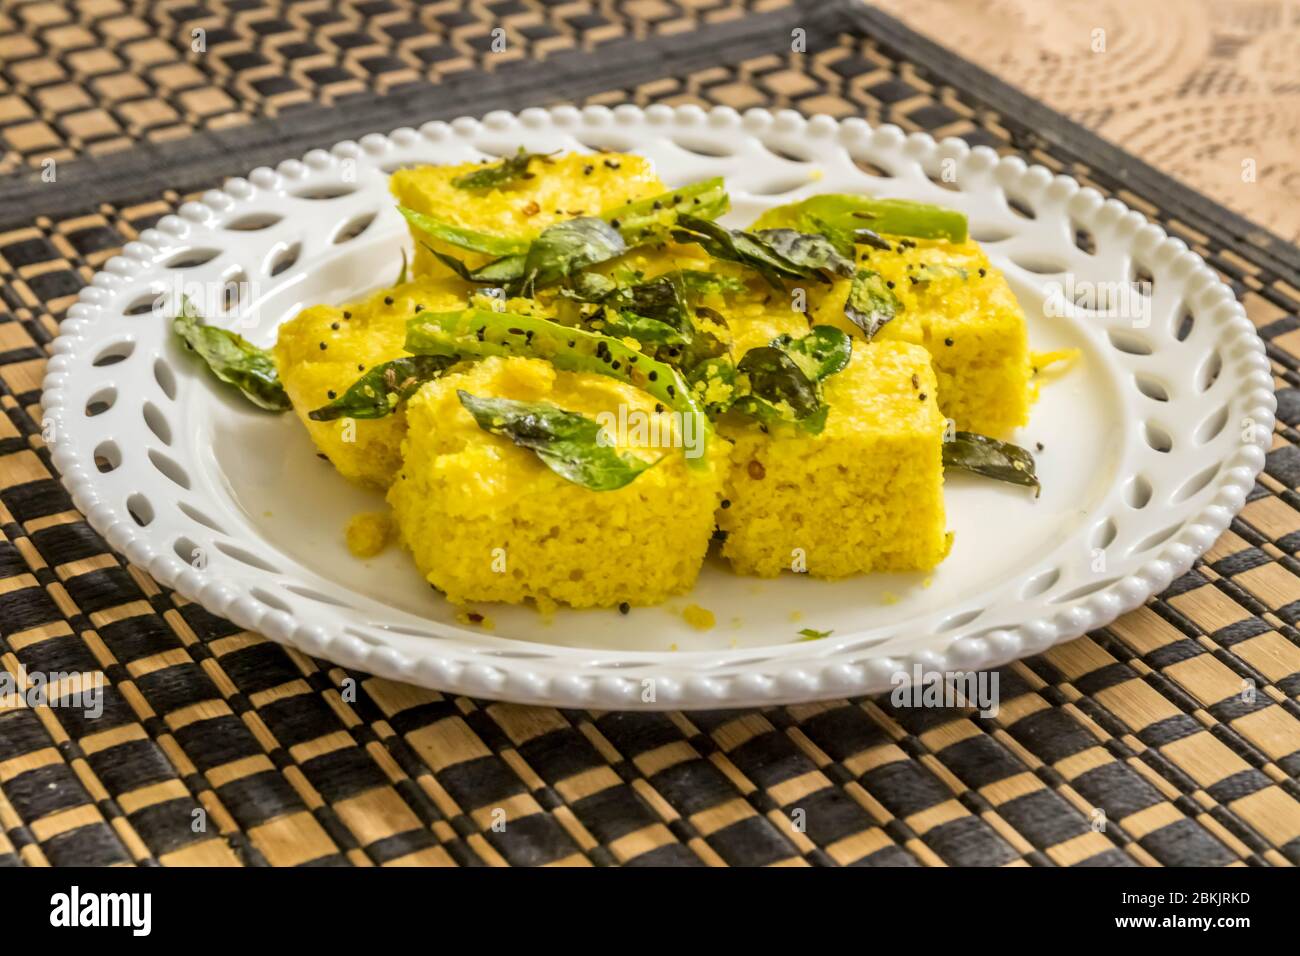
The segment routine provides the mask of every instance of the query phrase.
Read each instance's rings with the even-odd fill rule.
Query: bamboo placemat
[[[845,5],[692,0],[442,2],[229,0],[200,6],[92,1],[0,4],[0,135],[8,145],[0,193],[0,658],[9,673],[100,672],[110,685],[100,718],[58,707],[0,704],[0,864],[769,864],[962,865],[1293,864],[1300,861],[1300,563],[1300,376],[1300,253],[1112,148],[872,10]],[[77,291],[106,259],[203,184],[360,132],[503,105],[516,107],[560,101],[757,105],[854,116],[1014,150],[1133,204],[1189,243],[1230,281],[1269,344],[1281,410],[1267,469],[1230,532],[1165,594],[1110,627],[1000,671],[1001,712],[988,720],[966,710],[896,709],[886,699],[841,701],[748,712],[641,714],[562,711],[443,696],[314,661],[234,627],[164,590],[103,545],[56,482],[40,432],[39,388],[48,346]],[[497,61],[486,51],[497,26],[507,30],[512,59]],[[207,52],[190,52],[194,25],[206,30]],[[39,180],[47,158],[56,158],[55,182]],[[793,29],[805,31],[806,52],[791,51]]]

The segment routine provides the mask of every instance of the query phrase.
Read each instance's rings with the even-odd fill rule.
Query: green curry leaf
[[[427,243],[423,243],[426,249],[436,258],[461,278],[468,282],[493,286],[501,286],[519,281],[524,274],[525,254],[508,255],[494,260],[476,269],[471,269],[461,260],[449,254],[438,251]]]
[[[316,421],[332,421],[340,418],[373,419],[384,417],[393,412],[399,404],[415,393],[421,385],[440,376],[457,361],[454,357],[418,355],[401,357],[370,368],[341,395],[322,407],[309,412],[309,419]]]
[[[735,366],[725,358],[711,359],[692,369],[689,379],[695,396],[712,416],[730,410],[752,418],[765,425],[780,423],[794,424],[810,434],[818,434],[824,429],[830,409],[823,400],[821,382],[847,367],[852,355],[851,341],[843,331],[829,326],[816,326],[805,336],[797,339],[783,334],[768,345],[750,349]]]
[[[869,342],[883,326],[893,319],[902,308],[902,304],[881,275],[871,270],[858,270],[854,275],[844,309],[845,316],[861,330]]]
[[[507,438],[519,446],[532,450],[547,467],[565,479],[593,491],[608,491],[624,487],[653,464],[628,453],[618,454],[596,421],[545,402],[525,402],[502,398],[475,396],[463,390],[457,390],[460,401],[482,430]]]
[[[593,265],[611,260],[626,251],[627,244],[618,230],[599,217],[579,217],[554,223],[542,231],[529,247],[524,261],[522,282],[525,290],[553,282]]]
[[[273,411],[284,411],[292,406],[279,378],[276,366],[269,352],[252,344],[235,332],[206,324],[188,298],[182,297],[180,312],[173,319],[173,330],[193,352],[199,355],[218,379],[236,387],[251,401],[261,408]]]
[[[777,228],[760,230],[753,234],[764,242],[770,249],[788,263],[793,264],[806,278],[828,273],[846,277],[853,275],[854,265],[852,253],[846,256],[840,252],[835,241],[821,234],[800,232],[793,229]]]
[[[760,399],[763,404],[755,405],[743,399],[738,400],[743,409],[749,407],[763,417],[774,409],[783,420],[800,422],[813,416],[822,408],[821,398],[816,380],[809,377],[800,365],[785,349],[772,345],[755,347],[746,352],[737,365],[737,371],[748,378],[750,397]]]
[[[675,241],[698,244],[713,258],[739,263],[755,270],[774,288],[782,289],[781,278],[804,278],[806,273],[784,258],[760,237],[746,231],[729,229],[714,222],[682,214],[671,234]]]
[[[515,155],[507,157],[500,163],[482,167],[471,172],[460,175],[451,180],[451,186],[462,189],[482,189],[495,188],[511,184],[519,180],[533,178],[534,174],[529,171],[529,165],[535,159],[546,160],[547,154],[534,153],[528,152],[521,146]]]
[[[797,338],[786,335],[781,336],[771,344],[785,350],[798,363],[806,374],[815,381],[820,381],[843,370],[851,360],[852,346],[849,336],[841,330],[831,326],[818,325],[813,327],[807,335]]]
[[[529,240],[495,235],[452,225],[427,214],[399,205],[398,210],[417,231],[432,239],[469,251],[496,256],[504,256],[526,253],[529,247]]]
[[[943,467],[963,470],[997,480],[1035,489],[1036,495],[1041,490],[1033,457],[1027,450],[1016,445],[971,432],[957,431],[952,439],[943,443]]]
[[[823,235],[784,228],[765,229],[755,232],[728,229],[716,223],[684,215],[678,218],[678,226],[672,230],[672,237],[678,241],[698,244],[714,258],[739,263],[755,270],[773,287],[781,289],[781,279],[812,278],[828,282],[831,275],[851,275],[853,271],[852,257],[843,255],[836,241]]]

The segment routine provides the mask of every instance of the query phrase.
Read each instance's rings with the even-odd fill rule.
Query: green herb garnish
[[[523,278],[526,254],[514,254],[496,259],[476,269],[471,269],[461,260],[451,255],[437,250],[427,243],[422,243],[431,254],[465,281],[492,286],[500,286],[517,282]]]
[[[851,251],[847,256],[841,253],[833,240],[819,233],[801,232],[793,229],[778,228],[757,230],[754,235],[787,262],[792,264],[800,270],[804,277],[816,277],[831,274],[847,277],[853,275],[854,263]]]
[[[957,431],[952,439],[943,443],[943,464],[945,468],[955,468],[997,480],[1035,489],[1036,497],[1041,490],[1033,457],[1027,450],[1016,445],[971,432]]]
[[[844,369],[851,359],[852,343],[845,333],[833,326],[814,326],[807,335],[797,338],[787,335],[779,336],[772,344],[786,351],[801,367],[805,374],[815,381],[820,381]]]
[[[603,303],[608,296],[622,288],[618,280],[597,272],[581,272],[574,276],[568,286],[559,290],[563,297],[584,303],[595,304]]]
[[[398,210],[415,229],[431,238],[462,249],[487,255],[502,256],[527,253],[530,244],[528,240],[495,235],[452,225],[434,217],[399,205]]]
[[[883,326],[893,319],[902,308],[902,304],[881,275],[871,270],[861,269],[854,274],[844,309],[845,316],[864,333],[869,342]]]
[[[689,295],[744,287],[738,280],[693,270],[666,272],[649,280],[639,281],[642,273],[627,271],[613,278],[596,273],[581,273],[574,278],[570,288],[560,290],[562,296],[585,304],[599,306],[595,311],[579,306],[579,319],[595,330],[612,336],[633,338],[647,347],[646,352],[667,363],[682,369],[690,369],[703,360],[724,354],[727,348],[717,337],[696,321],[696,316],[706,317],[723,326],[726,320],[715,311],[702,307],[692,311],[687,301]]]
[[[627,248],[621,233],[602,219],[595,217],[580,217],[555,223],[545,229],[527,246],[526,251],[509,253],[476,269],[470,269],[463,261],[426,245],[430,252],[456,274],[467,281],[503,287],[513,294],[535,293],[537,287],[547,285],[568,277],[590,266],[605,262],[622,254]]]
[[[402,262],[401,269],[394,285],[398,286],[406,284],[408,280],[408,256],[404,247],[401,252]]]
[[[500,163],[482,167],[473,171],[456,177],[451,180],[451,186],[462,189],[487,189],[511,184],[522,179],[531,179],[534,175],[527,170],[533,159],[545,159],[548,154],[532,153],[528,152],[521,146],[515,155],[507,157]]]
[[[810,434],[820,433],[825,425],[829,410],[822,397],[821,381],[845,368],[851,357],[851,342],[844,332],[831,326],[816,326],[803,338],[780,336],[768,345],[749,349],[734,367],[725,357],[712,359],[691,370],[690,381],[697,397],[703,400],[709,413],[716,415],[726,411],[734,411],[753,418],[765,425],[780,423],[795,424]]]
[[[420,312],[408,320],[405,349],[413,354],[477,357],[517,355],[545,359],[560,370],[602,374],[633,385],[694,420],[692,433],[701,435],[701,449],[709,442],[711,430],[707,419],[677,369],[625,344],[620,339],[527,315],[470,308],[454,312]],[[707,467],[706,454],[686,459],[692,467]]]
[[[817,381],[806,374],[802,367],[787,351],[775,346],[760,346],[747,351],[737,365],[737,372],[747,380],[749,392],[735,399],[732,408],[766,423],[783,422],[798,423],[811,434],[820,433],[825,423],[827,409],[822,403]]]
[[[292,407],[278,375],[277,368],[269,352],[252,344],[235,332],[205,324],[190,300],[182,296],[180,313],[173,318],[173,329],[193,352],[198,354],[217,378],[238,388],[248,399],[261,408],[273,411],[284,411]]]
[[[340,418],[373,419],[384,417],[393,412],[399,404],[415,393],[423,384],[440,376],[457,361],[454,357],[417,355],[401,357],[375,366],[368,370],[340,396],[322,407],[309,412],[309,419],[316,421],[332,421]]]
[[[835,242],[822,235],[781,228],[752,231],[728,229],[716,223],[682,215],[671,234],[676,241],[698,244],[714,258],[738,263],[755,270],[774,288],[782,289],[781,280],[814,278],[826,282],[833,275],[852,275],[853,261],[840,253]]]
[[[811,628],[803,628],[798,632],[801,636],[801,642],[823,639],[830,636],[834,630],[818,630]]]
[[[684,349],[689,343],[689,338],[671,325],[659,319],[639,315],[635,313],[601,309],[591,317],[594,330],[619,338],[632,338],[656,352],[662,349]]]
[[[457,275],[471,282],[503,286],[513,294],[532,293],[539,287],[582,274],[581,270],[617,257],[635,245],[663,237],[685,210],[702,221],[724,213],[730,203],[721,178],[715,178],[602,212],[599,217],[580,217],[553,223],[532,240],[500,236],[458,227],[402,206],[397,207],[415,229],[432,239],[472,252],[500,257],[474,270],[455,257],[428,247],[430,252]]]
[[[584,268],[615,258],[627,250],[627,244],[619,231],[603,219],[596,217],[579,217],[558,222],[544,229],[531,244],[524,261],[522,282],[525,289],[531,291],[538,285],[546,285],[573,274]]]
[[[624,487],[653,464],[628,453],[618,453],[598,423],[580,414],[564,410],[546,402],[526,402],[500,398],[475,396],[463,390],[458,390],[459,400],[483,430],[507,438],[519,446],[532,450],[548,468],[565,479],[593,491],[609,491]]]
[[[739,263],[755,270],[773,287],[782,289],[781,278],[804,278],[805,272],[787,260],[761,238],[743,230],[732,230],[713,222],[684,215],[678,218],[678,224],[670,234],[678,242],[699,244],[713,258]]]

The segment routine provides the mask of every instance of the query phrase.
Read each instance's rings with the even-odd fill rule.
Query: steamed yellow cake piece
[[[839,577],[864,571],[928,569],[941,561],[948,548],[942,501],[942,439],[945,419],[938,413],[936,379],[925,350],[909,344],[868,345],[858,339],[850,366],[824,381],[824,399],[830,408],[826,430],[816,437],[786,425],[764,430],[751,420],[729,415],[719,426],[721,435],[734,441],[725,502],[715,519],[726,535],[721,551],[739,573],[769,576],[797,567],[819,577]],[[728,289],[696,297],[697,321],[725,343],[732,362],[782,336],[801,337],[809,333],[810,316],[798,310],[793,288],[777,291],[751,270],[709,258],[698,246],[669,244],[631,253],[619,262],[649,277],[673,270],[701,269],[738,280]],[[706,404],[716,398],[707,388],[696,396]],[[899,506],[911,520],[900,520]]]
[[[859,264],[880,274],[904,306],[901,315],[880,330],[877,339],[911,341],[929,350],[938,379],[940,408],[960,429],[1000,437],[1025,424],[1035,395],[1024,315],[1003,274],[992,266],[974,241],[958,244],[938,241],[888,239],[895,244],[895,251],[860,250]],[[813,321],[833,323],[861,337],[861,331],[844,317],[843,306],[849,292],[849,280],[838,280],[831,289],[813,299]]]
[[[929,351],[938,377],[940,409],[961,429],[994,436],[1005,436],[1028,421],[1029,408],[1036,397],[1024,315],[1003,274],[991,265],[978,244],[970,240],[959,243],[885,235],[890,251],[858,245],[858,267],[876,272],[902,304],[901,312],[878,332],[875,339],[904,341],[921,345]],[[852,284],[848,278],[836,280],[830,285],[808,282],[810,314],[814,323],[834,325],[862,339],[864,332],[844,316],[844,307]],[[790,225],[794,207],[779,207],[761,216],[752,227],[758,229]]]
[[[475,601],[533,602],[544,608],[559,603],[579,607],[653,604],[689,589],[696,579],[711,536],[726,469],[727,443],[711,441],[704,468],[690,468],[679,444],[689,438],[676,418],[647,393],[604,375],[558,371],[547,361],[519,357],[491,357],[426,384],[408,403],[402,467],[388,494],[400,535],[426,579],[456,603]],[[628,423],[656,421],[659,427],[639,437],[632,428],[607,430],[617,450],[657,463],[617,490],[595,491],[569,481],[549,469],[534,452],[480,428],[458,398],[459,389],[476,396],[546,403],[606,423],[601,414],[622,415]]]
[[[725,536],[722,552],[738,573],[770,577],[785,571],[802,571],[817,577],[836,578],[864,572],[925,570],[936,566],[948,551],[942,492],[942,446],[945,422],[936,401],[936,380],[926,351],[917,346],[899,342],[855,343],[848,367],[824,380],[824,398],[830,409],[824,431],[814,436],[787,425],[764,430],[752,421],[729,418],[720,423],[720,432],[734,442],[724,500],[716,518]]]
[[[446,224],[492,235],[529,240],[556,222],[582,216],[592,216],[635,200],[660,194],[667,189],[647,159],[637,155],[610,153],[586,154],[573,153],[534,159],[530,164],[531,176],[488,189],[467,189],[452,185],[452,180],[483,167],[479,162],[450,166],[425,166],[395,171],[390,178],[390,189],[401,205],[433,217]],[[495,258],[431,240],[412,227],[416,251],[413,267],[417,275],[447,275],[450,270],[431,255],[423,242],[466,262],[473,269]]]
[[[348,549],[354,556],[362,559],[372,557],[382,552],[390,539],[392,528],[391,516],[385,512],[363,512],[355,515],[350,519],[345,529],[345,539]]]
[[[456,278],[421,279],[374,293],[361,300],[340,306],[313,305],[280,328],[273,354],[282,383],[296,412],[319,450],[346,478],[380,489],[387,488],[400,462],[400,443],[405,431],[405,416],[401,408],[388,417],[366,420],[345,418],[324,422],[310,420],[307,415],[345,392],[367,369],[406,354],[403,347],[407,320],[419,309],[449,309],[462,307],[472,287]]]

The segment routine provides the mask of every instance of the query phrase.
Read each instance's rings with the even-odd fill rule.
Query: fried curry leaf
[[[545,159],[548,154],[532,153],[527,151],[521,146],[516,154],[506,158],[500,163],[480,168],[452,179],[450,185],[462,189],[487,189],[511,184],[519,180],[533,178],[534,174],[529,172],[529,166],[533,159]]]
[[[606,297],[620,289],[619,282],[615,279],[597,272],[581,272],[573,277],[569,286],[560,290],[560,294],[575,301],[597,304],[602,303]]]
[[[753,234],[786,262],[794,265],[807,277],[827,273],[847,277],[853,275],[854,265],[851,251],[847,256],[840,252],[835,241],[825,235],[800,232],[793,229],[778,228],[760,230]]]
[[[803,216],[798,219],[799,225],[808,231],[819,234],[827,239],[841,256],[852,261],[855,257],[855,229],[829,223],[816,216]]]
[[[684,296],[684,285],[676,273],[668,273],[647,281],[620,287],[605,295],[602,301],[605,306],[632,312],[667,324],[680,331],[687,324],[689,316]]]
[[[887,284],[885,278],[873,271],[864,269],[857,271],[854,275],[844,309],[846,317],[862,330],[867,340],[871,340],[883,326],[893,319],[902,308],[901,302]]]
[[[452,225],[429,215],[399,205],[398,210],[415,229],[432,239],[469,251],[496,256],[506,256],[526,253],[529,248],[528,240],[494,235]]]
[[[774,408],[782,411],[782,416],[788,420],[801,421],[815,414],[821,407],[821,399],[816,381],[808,376],[798,362],[784,349],[771,345],[749,349],[737,365],[737,371],[748,378],[751,396],[756,397]],[[781,409],[789,408],[788,417]]]
[[[805,374],[815,381],[820,381],[844,369],[850,361],[852,349],[850,337],[841,330],[832,326],[819,325],[812,328],[808,334],[800,338],[784,335],[773,341],[773,345],[786,351],[801,367]]]
[[[750,349],[734,367],[724,358],[711,359],[694,368],[689,377],[693,392],[711,415],[734,411],[753,418],[766,425],[778,423],[796,424],[809,434],[818,434],[824,427],[830,410],[822,398],[821,381],[846,367],[851,357],[851,343],[844,331],[828,326],[816,326],[804,337],[779,336],[768,345]]]
[[[839,234],[833,239],[821,234],[782,228],[766,229],[755,232],[728,229],[716,223],[684,215],[679,217],[677,226],[671,233],[676,241],[697,243],[715,258],[739,263],[755,270],[773,287],[780,289],[782,279],[814,278],[826,282],[833,275],[853,275],[853,260],[839,249],[845,238]]]
[[[493,286],[501,286],[508,283],[515,283],[523,277],[526,256],[522,254],[513,254],[496,259],[477,269],[470,270],[463,261],[449,254],[438,251],[428,244],[422,243],[429,252],[461,278],[469,282]]]
[[[513,294],[531,293],[541,286],[580,275],[583,269],[616,258],[632,246],[666,235],[681,213],[689,209],[700,222],[727,211],[729,201],[721,178],[716,178],[600,213],[600,217],[579,217],[554,223],[532,240],[500,236],[459,227],[403,206],[397,207],[415,229],[431,239],[472,252],[500,257],[474,270],[455,257],[429,248],[432,253],[458,276],[472,282],[506,286]],[[701,291],[726,290],[734,280],[722,279],[709,283],[696,279]]]
[[[716,416],[730,408],[737,396],[737,385],[738,381],[736,367],[728,358],[718,357],[708,359],[693,367],[689,372],[688,381],[696,399],[709,416]]]
[[[523,268],[523,289],[527,290],[556,281],[590,266],[610,260],[626,251],[627,245],[619,231],[603,219],[596,217],[580,217],[557,222],[543,230],[528,248]]]
[[[739,263],[755,270],[774,288],[782,289],[781,278],[804,278],[811,274],[790,262],[757,235],[741,230],[732,230],[713,222],[686,215],[678,216],[678,224],[671,232],[672,237],[678,242],[698,244],[714,258]]]
[[[309,419],[316,421],[332,421],[340,418],[369,419],[382,418],[392,413],[398,405],[416,392],[421,385],[440,376],[457,361],[454,357],[418,355],[401,357],[370,368],[341,395],[324,406],[309,412]]]
[[[292,407],[270,353],[252,344],[235,332],[205,324],[188,298],[182,297],[180,313],[173,318],[173,329],[193,352],[199,355],[218,379],[236,387],[251,401],[261,408],[273,411],[283,411]]]
[[[547,467],[565,479],[593,491],[608,491],[624,487],[653,464],[628,453],[619,454],[602,434],[602,428],[596,421],[545,402],[526,402],[500,398],[475,396],[463,390],[457,390],[459,399],[481,429],[509,439],[518,446],[532,450]]]
[[[722,354],[726,347],[712,333],[697,324],[687,303],[688,284],[697,288],[709,288],[701,277],[713,278],[704,273],[668,272],[647,281],[621,281],[593,273],[580,273],[562,294],[588,304],[599,304],[599,309],[583,316],[594,330],[618,337],[631,337],[649,347],[646,351],[658,359],[688,370],[705,359]],[[726,323],[721,316],[711,310],[700,309],[720,324]],[[629,273],[635,280],[640,273]]]
[[[1034,488],[1037,496],[1040,486],[1033,457],[1027,450],[1016,445],[971,432],[957,431],[952,439],[943,443],[943,464],[945,468],[953,468],[1021,486]]]

